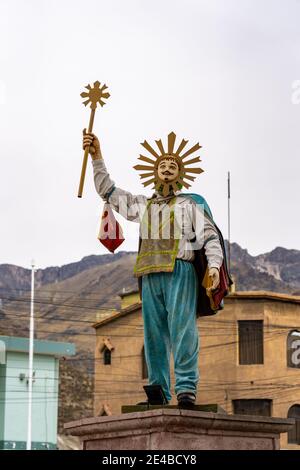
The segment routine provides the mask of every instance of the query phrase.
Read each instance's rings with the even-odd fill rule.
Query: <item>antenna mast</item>
[[[28,386],[28,413],[27,436],[27,440],[26,449],[31,451],[32,443],[32,396],[33,374],[33,363],[34,341],[34,284],[35,264],[33,260],[31,263],[31,302],[30,317],[29,340],[29,363]]]
[[[230,176],[230,171],[228,171],[228,264],[229,274],[231,271],[231,250],[230,245],[231,237],[230,228],[231,230],[230,223],[230,204],[231,192],[231,188],[230,183],[231,185]]]

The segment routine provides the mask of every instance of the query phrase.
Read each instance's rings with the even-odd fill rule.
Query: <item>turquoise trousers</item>
[[[175,382],[175,394],[187,391],[196,393],[199,376],[198,364],[199,340],[196,319],[196,310],[198,291],[197,277],[193,264],[182,260],[176,259],[174,270],[170,273],[163,272],[144,275],[142,281],[142,307],[144,327],[144,344],[146,361],[148,369],[149,384],[160,384],[164,390],[167,400],[171,401],[170,378],[170,354],[172,350],[174,360]]]

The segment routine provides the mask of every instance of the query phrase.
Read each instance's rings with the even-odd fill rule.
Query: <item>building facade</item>
[[[227,413],[248,414],[283,417],[293,417],[297,420],[295,427],[288,436],[284,435],[281,444],[283,448],[300,448],[300,297],[261,291],[257,292],[235,292],[225,299],[225,309],[214,316],[197,319],[200,338],[200,351],[199,358],[200,378],[198,388],[197,404],[216,403],[225,409]],[[146,398],[142,386],[147,384],[147,371],[143,350],[143,326],[140,301],[137,292],[122,295],[122,307],[120,311],[102,319],[94,325],[96,333],[95,368],[95,392],[94,411],[96,415],[120,413],[122,404],[134,404]],[[171,404],[177,404],[175,398]]]
[[[28,362],[29,340],[24,338],[0,336],[0,449],[10,449],[15,450],[26,449],[28,413]],[[32,449],[57,449],[57,425],[59,382],[59,357],[75,355],[75,348],[74,344],[49,341],[34,340],[32,407]]]

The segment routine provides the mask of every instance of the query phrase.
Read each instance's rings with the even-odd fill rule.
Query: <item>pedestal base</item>
[[[188,408],[181,408],[177,405],[124,405],[121,409],[122,413],[128,413],[145,411],[149,411],[157,409],[162,409],[166,410],[173,409],[190,409]],[[195,405],[189,410],[195,411],[210,412],[217,413],[226,414],[226,411],[217,404],[206,404],[204,405]]]
[[[82,443],[82,448],[86,450],[234,450],[270,450],[279,449],[280,434],[288,431],[295,424],[293,419],[270,418],[266,417],[239,415],[229,415],[217,413],[166,408],[141,412],[136,412],[106,417],[95,417],[67,423],[64,428],[68,434],[79,436]]]

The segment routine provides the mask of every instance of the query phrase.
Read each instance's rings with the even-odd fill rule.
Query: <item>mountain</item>
[[[250,255],[247,250],[242,248],[236,243],[232,243],[230,247],[231,257],[231,272],[235,279],[237,290],[257,290],[262,289],[293,293],[300,292],[300,250],[278,247],[270,252],[256,256]],[[82,260],[64,265],[60,267],[56,266],[36,270],[35,277],[36,288],[52,285],[51,290],[61,292],[67,285],[81,296],[88,296],[88,289],[97,286],[96,278],[99,269],[102,277],[101,266],[106,266],[105,271],[110,266],[109,277],[112,273],[116,262],[120,261],[121,265],[117,264],[121,269],[118,273],[117,285],[127,287],[128,282],[131,286],[135,283],[130,270],[134,266],[135,253],[121,251],[115,254],[96,255],[86,256]],[[25,294],[30,290],[31,270],[8,264],[0,264],[0,299],[10,294],[15,295]],[[99,302],[103,304],[103,291],[99,297]],[[88,283],[82,281],[86,276],[90,279]],[[111,288],[106,297],[110,300]],[[123,274],[123,266],[129,268]],[[94,291],[99,294],[98,290]],[[84,271],[84,275],[80,276]]]
[[[246,249],[241,248],[236,242],[230,245],[231,255],[231,271],[235,279],[237,290],[263,290],[279,292],[284,292],[292,294],[299,295],[300,291],[300,250],[289,249],[278,247],[270,252],[256,256],[251,256]]]
[[[128,252],[121,251],[115,254],[95,255],[86,256],[79,261],[67,264],[60,267],[56,266],[43,269],[37,269],[35,275],[35,282],[37,287],[47,284],[60,282],[72,277],[88,269],[105,264],[109,264],[113,260],[117,260],[131,253]],[[23,291],[30,290],[31,276],[31,270],[17,266],[8,264],[0,264],[0,290],[3,288],[12,288],[21,292]]]
[[[137,253],[120,251],[116,254],[98,255],[87,256],[80,261],[61,266],[37,270],[35,277],[36,281],[35,298],[35,325],[36,337],[43,339],[74,342],[76,346],[76,357],[62,360],[60,366],[60,394],[59,419],[60,431],[64,422],[88,416],[93,414],[93,382],[95,335],[92,325],[103,315],[120,307],[120,298],[118,294],[124,289],[129,290],[137,287],[137,282],[132,273]],[[300,294],[300,251],[278,247],[270,252],[256,256],[251,256],[246,249],[241,248],[237,243],[232,243],[230,247],[231,269],[236,285],[236,290],[267,290]],[[28,336],[30,301],[30,270],[3,263],[0,267],[0,335]]]

